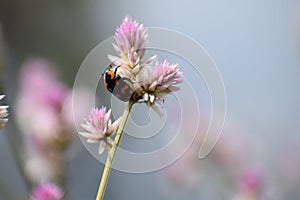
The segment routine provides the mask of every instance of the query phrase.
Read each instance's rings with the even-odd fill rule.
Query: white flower
[[[110,118],[111,114],[111,110],[106,111],[106,107],[102,107],[101,109],[95,108],[91,111],[87,119],[85,119],[86,123],[81,125],[87,132],[80,132],[79,134],[86,138],[88,143],[98,143],[99,141],[99,146],[98,153],[101,154],[103,153],[104,149],[108,151],[112,148],[113,144],[113,140],[109,137],[114,134],[114,133],[117,129],[119,125],[121,118],[120,118],[113,123],[112,123]]]
[[[0,105],[0,130],[4,128],[8,120],[8,118],[6,118],[8,115],[8,110],[6,110],[10,107],[7,105]],[[5,96],[6,95],[0,95],[0,100],[2,100]]]

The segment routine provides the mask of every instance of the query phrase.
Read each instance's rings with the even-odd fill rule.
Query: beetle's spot
[[[108,84],[105,80],[104,83],[106,87]]]
[[[126,90],[129,88],[128,85],[126,85],[122,88],[121,89],[121,93],[124,94],[125,94]]]
[[[108,71],[107,73],[110,77],[111,80],[113,80],[115,75],[113,71]]]

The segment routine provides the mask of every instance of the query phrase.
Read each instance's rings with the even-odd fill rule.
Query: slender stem
[[[107,158],[104,170],[102,176],[98,191],[97,195],[96,200],[101,200],[103,199],[106,187],[110,173],[112,164],[115,156],[116,151],[120,143],[120,142],[123,132],[133,104],[132,102],[128,102],[124,111],[119,128],[118,129],[116,136],[114,140],[114,145],[110,151]]]

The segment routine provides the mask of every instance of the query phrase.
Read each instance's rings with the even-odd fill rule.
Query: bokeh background
[[[242,200],[257,199],[276,199],[295,200],[300,199],[300,143],[299,125],[300,113],[300,78],[300,46],[300,2],[296,0],[264,0],[240,1],[236,0],[222,1],[213,0],[209,1],[130,1],[37,1],[33,0],[21,1],[0,0],[0,29],[1,33],[0,50],[1,93],[6,94],[5,103],[10,105],[10,120],[6,128],[0,133],[0,200],[29,199],[31,184],[24,180],[24,162],[22,162],[23,150],[26,145],[22,122],[17,122],[18,110],[16,105],[20,96],[20,71],[26,60],[38,58],[50,62],[58,72],[58,79],[68,87],[72,88],[76,73],[87,54],[100,42],[113,35],[115,29],[127,14],[148,27],[164,27],[179,31],[191,37],[205,47],[219,68],[226,88],[227,98],[227,116],[224,132],[212,154],[204,160],[198,160],[195,148],[191,147],[180,160],[173,165],[160,171],[144,174],[131,174],[113,171],[107,188],[105,199],[189,199],[238,199]],[[69,200],[94,199],[100,178],[102,165],[87,152],[74,130],[74,136],[71,146],[63,153],[64,165],[64,190]]]

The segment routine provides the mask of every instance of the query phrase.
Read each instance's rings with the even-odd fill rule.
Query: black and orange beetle
[[[107,88],[108,91],[110,92],[119,99],[125,102],[129,101],[133,93],[133,91],[130,85],[131,82],[129,78],[123,77],[122,77],[118,74],[118,70],[120,66],[113,66],[110,64],[109,66],[103,74],[104,78],[104,83]]]

